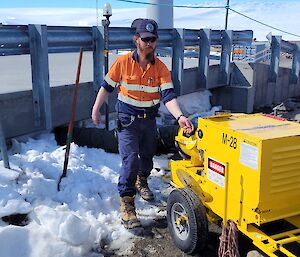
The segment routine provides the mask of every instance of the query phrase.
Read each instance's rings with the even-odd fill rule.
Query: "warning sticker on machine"
[[[258,152],[259,154],[258,148],[254,146],[244,142],[241,142],[240,147],[240,163],[246,166],[255,170],[258,170]]]
[[[225,167],[225,165],[211,158],[208,158],[208,179],[214,183],[224,188]]]

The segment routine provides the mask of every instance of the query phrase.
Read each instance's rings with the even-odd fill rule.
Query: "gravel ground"
[[[221,233],[221,228],[214,224],[209,224],[209,237],[208,244],[206,248],[203,252],[192,255],[186,254],[177,248],[173,242],[167,227],[166,217],[158,220],[154,220],[152,224],[144,228],[143,232],[139,239],[136,240],[130,254],[118,255],[108,250],[104,255],[106,257],[116,257],[120,256],[133,257],[185,257],[191,256],[198,257],[217,257],[218,253],[219,237]],[[244,236],[240,235],[239,239],[240,249],[240,253],[241,257],[262,257],[255,249],[251,242]]]
[[[136,242],[136,243],[133,249],[133,254],[129,256],[149,257],[147,256],[159,257],[163,256],[168,257],[182,257],[189,256],[177,248],[173,242],[167,228],[167,224],[166,219],[162,219],[164,220],[157,221],[152,224],[154,225],[146,229],[152,232],[154,236],[149,238],[144,238]],[[212,257],[217,256],[217,250],[218,240],[219,234],[216,228],[212,226],[210,234],[209,243],[206,250],[203,253],[194,255],[195,256],[208,257]]]

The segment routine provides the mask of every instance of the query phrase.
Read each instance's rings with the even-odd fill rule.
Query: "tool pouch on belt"
[[[116,125],[118,131],[119,131],[123,128],[129,127],[134,121],[135,120],[135,116],[131,115],[118,114],[117,116]]]

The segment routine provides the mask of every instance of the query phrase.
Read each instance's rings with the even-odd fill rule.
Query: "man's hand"
[[[93,122],[95,125],[99,125],[101,121],[101,115],[99,111],[100,110],[95,110],[93,107],[92,114],[92,118]]]
[[[194,127],[192,123],[187,117],[183,116],[181,116],[178,121],[179,124],[182,129],[183,127],[184,132],[188,134],[192,133],[194,129]]]
[[[99,125],[101,122],[101,115],[99,111],[99,110],[102,105],[106,100],[108,96],[109,92],[103,87],[101,87],[97,95],[95,102],[93,106],[92,113],[92,119],[94,124]]]

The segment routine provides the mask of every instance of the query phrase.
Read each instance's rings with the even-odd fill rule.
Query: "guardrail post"
[[[182,84],[183,86],[183,82],[184,62],[184,29],[173,29],[174,35],[172,47],[172,80],[174,85],[175,91],[178,95],[181,95],[183,91]]]
[[[292,84],[297,84],[298,82],[299,77],[300,63],[300,44],[295,44],[295,48],[293,54],[293,61],[291,73],[290,82]]]
[[[93,80],[94,91],[96,95],[98,91],[100,86],[100,85],[103,80],[104,76],[104,29],[101,25],[101,27],[93,26],[92,30],[93,32],[93,76],[94,82]]]
[[[94,81],[93,83],[95,95],[96,96],[100,87],[100,85],[104,78],[106,74],[106,70],[105,66],[107,65],[108,70],[108,59],[107,60],[107,64],[106,63],[106,56],[104,55],[107,55],[107,59],[109,52],[105,48],[105,30],[104,26],[94,26],[93,29],[93,68],[94,66],[93,75]],[[108,102],[105,102],[101,108],[101,112],[105,112],[105,126],[108,131],[109,127],[109,99],[108,97]]]
[[[230,62],[232,45],[232,41],[233,31],[231,30],[223,30],[222,33],[222,50],[221,54],[220,71],[220,83],[227,85],[231,84],[230,83]]]
[[[280,36],[272,36],[271,45],[271,58],[269,72],[268,82],[272,82],[275,83],[278,75],[279,65],[280,58],[281,44],[282,37]]]
[[[0,150],[2,154],[2,157],[4,165],[5,168],[10,169],[9,161],[8,157],[6,144],[5,139],[4,133],[1,121],[0,122]]]
[[[48,130],[52,129],[51,101],[49,78],[48,49],[47,32],[47,25],[42,25],[28,24],[29,37],[29,41],[31,60],[32,83],[34,118],[34,126],[37,127],[44,128]]]
[[[203,88],[208,89],[209,85],[208,84],[209,62],[210,54],[211,34],[211,30],[209,29],[201,29],[200,31],[199,50],[198,70],[200,88]]]

